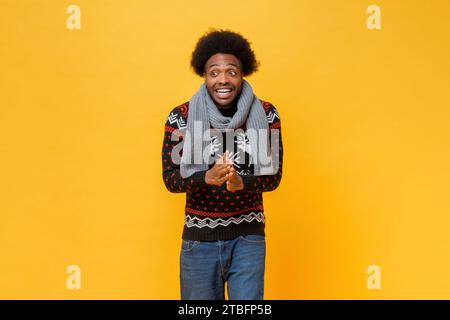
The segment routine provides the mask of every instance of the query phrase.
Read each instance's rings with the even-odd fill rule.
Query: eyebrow
[[[239,68],[239,66],[235,64],[231,63],[229,63],[228,65],[227,63],[227,67],[229,65],[233,66],[237,68]],[[219,66],[219,64],[215,63],[217,64],[213,64],[208,67],[208,69],[212,68],[214,66]]]

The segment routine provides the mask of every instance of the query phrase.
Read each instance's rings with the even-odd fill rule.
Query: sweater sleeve
[[[279,167],[277,173],[273,175],[262,175],[258,176],[252,175],[241,175],[244,185],[243,192],[256,193],[267,192],[275,190],[279,185],[282,177],[283,155],[283,150],[281,130],[281,122],[278,113],[275,108],[271,104],[271,109],[267,114],[269,122],[269,129],[279,129],[278,142],[278,157]],[[274,154],[275,150],[272,150],[272,154]]]
[[[183,135],[180,130],[183,128],[185,121],[181,115],[179,109],[175,108],[170,114],[165,124],[162,152],[163,180],[166,187],[169,191],[174,193],[195,192],[206,186],[205,177],[206,171],[200,171],[187,178],[182,178],[180,172],[180,165],[176,163],[172,160],[172,152],[177,149],[174,147],[183,141]],[[173,131],[177,139],[172,140]],[[179,159],[181,159],[182,151],[179,152]]]

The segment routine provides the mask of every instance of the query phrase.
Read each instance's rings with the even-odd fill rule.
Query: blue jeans
[[[182,240],[182,244],[180,256],[180,276],[181,300],[224,300],[224,283],[227,282],[229,300],[262,300],[264,293],[264,280],[266,245],[264,236],[258,235],[244,235],[231,240],[209,242],[186,240]]]

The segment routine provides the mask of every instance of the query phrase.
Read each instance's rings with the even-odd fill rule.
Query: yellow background
[[[251,42],[261,66],[259,72],[248,78],[258,96],[277,106],[282,120],[285,155],[283,178],[278,190],[264,195],[267,227],[266,299],[335,299],[450,298],[450,194],[449,1],[374,0],[231,1],[221,4],[209,1],[0,0],[0,298],[79,299],[179,299],[179,253],[183,220],[184,194],[170,194],[163,185],[160,159],[164,124],[171,108],[189,99],[202,82],[189,68],[190,55],[198,38],[211,27],[226,28],[243,33]],[[382,290],[368,290],[366,268],[373,263],[381,268]],[[382,30],[367,30],[367,7],[372,4],[380,5]],[[81,7],[81,30],[68,30],[66,9],[71,3]],[[66,286],[68,264],[81,266],[81,290],[69,290]]]

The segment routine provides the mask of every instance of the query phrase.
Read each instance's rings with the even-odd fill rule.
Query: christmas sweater
[[[180,166],[173,158],[172,152],[176,150],[175,146],[182,143],[186,129],[189,106],[189,101],[174,108],[170,113],[165,124],[165,130],[162,151],[163,180],[167,189],[174,193],[186,193],[186,201],[184,219],[184,225],[182,238],[186,240],[206,241],[227,240],[232,239],[242,235],[253,234],[265,235],[265,219],[262,193],[271,191],[277,188],[281,180],[282,172],[283,149],[281,135],[281,124],[279,115],[275,107],[271,103],[260,100],[265,112],[270,129],[278,129],[279,133],[277,138],[278,152],[278,172],[274,175],[253,175],[253,165],[250,161],[251,154],[248,138],[245,134],[245,123],[234,139],[234,148],[230,157],[236,171],[242,178],[244,185],[243,190],[231,192],[227,190],[225,183],[220,186],[206,184],[205,179],[206,170],[195,173],[186,179],[180,175]],[[212,135],[208,146],[211,157],[220,157],[225,151],[226,139],[225,135],[220,139]],[[178,154],[181,160],[182,150]],[[211,163],[209,169],[215,164]],[[233,161],[240,158],[240,161]]]

